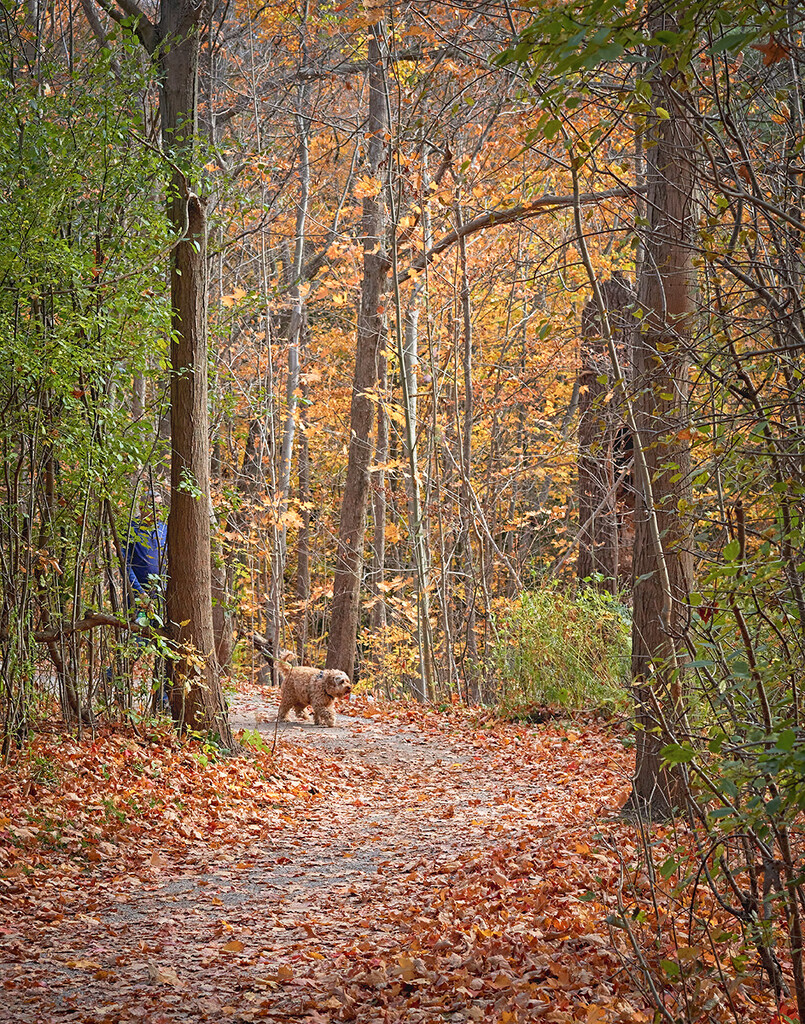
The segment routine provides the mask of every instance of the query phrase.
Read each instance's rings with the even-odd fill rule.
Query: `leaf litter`
[[[271,754],[275,710],[270,689],[240,694],[232,713],[236,726],[261,733],[265,742],[253,754],[217,761],[198,743],[179,744],[167,727],[145,738],[112,728],[83,743],[44,729],[0,776],[0,951],[3,991],[0,1019],[21,1024],[214,1021],[393,1022],[649,1022],[655,1014],[627,971],[605,919],[617,906],[618,874],[635,850],[635,829],[615,816],[627,794],[633,759],[614,732],[596,726],[510,725],[455,705],[441,713],[418,705],[355,699],[332,731],[301,723],[284,723]]]

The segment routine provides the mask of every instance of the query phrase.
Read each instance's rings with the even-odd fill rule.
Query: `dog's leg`
[[[332,704],[332,700],[328,703],[314,706],[314,720],[316,725],[328,727],[333,727],[335,723],[335,719],[334,710]]]
[[[278,722],[287,721],[290,711],[293,706],[293,700],[289,699],[286,693],[281,691],[280,698],[280,702],[277,716]]]

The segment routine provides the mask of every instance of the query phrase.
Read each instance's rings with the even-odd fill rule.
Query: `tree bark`
[[[309,628],[310,565],[311,505],[310,470],[309,448],[306,430],[307,412],[307,403],[301,405],[300,422],[300,438],[297,446],[298,482],[298,497],[302,522],[299,528],[297,542],[297,563],[295,596],[300,610],[297,626],[297,654],[300,664],[304,665]],[[307,393],[307,386],[303,382],[301,388],[303,398]]]
[[[643,314],[634,333],[634,408],[637,436],[643,454],[636,480],[632,678],[636,701],[636,770],[629,806],[664,817],[684,800],[683,776],[661,768],[660,749],[665,741],[658,731],[658,708],[669,721],[681,714],[684,637],[687,626],[687,598],[692,586],[692,521],[686,510],[692,502],[688,420],[688,352],[694,317],[696,276],[691,260],[696,220],[694,202],[696,148],[694,130],[676,97],[673,69],[658,75],[653,84],[653,104],[668,113],[649,115],[645,142],[648,228],[638,290],[638,305]],[[662,15],[653,19],[655,28],[675,29]]]
[[[199,41],[198,24],[204,7],[185,0],[162,0],[157,30],[160,101],[163,147],[175,163],[168,198],[169,219],[174,230],[185,236],[173,249],[171,272],[172,335],[171,350],[171,507],[168,522],[168,578],[166,598],[170,634],[180,656],[171,665],[171,706],[175,718],[184,728],[217,733],[224,746],[232,748],[233,741],[220,681],[214,642],[211,584],[210,493],[210,462],[207,381],[207,322],[206,215],[203,203],[192,191],[189,184],[197,122],[197,96]]]
[[[378,381],[378,353],[383,340],[383,319],[381,305],[390,266],[385,249],[385,189],[381,188],[377,195],[363,198],[362,235],[364,240],[363,271],[350,421],[350,444],[338,539],[330,631],[326,665],[353,674],[359,614],[359,604],[370,481],[374,411],[373,393]],[[372,24],[369,42],[369,113],[366,128],[368,138],[367,169],[370,176],[379,177],[384,154],[387,118],[384,82],[382,22]]]
[[[371,570],[367,575],[368,588],[373,601],[370,619],[372,632],[378,635],[378,646],[375,652],[376,669],[382,672],[385,659],[385,645],[381,635],[385,630],[387,622],[385,596],[380,586],[384,582],[386,557],[385,535],[387,506],[386,499],[386,479],[385,466],[389,456],[389,433],[388,416],[381,402],[377,411],[375,455],[375,468],[372,474],[372,508],[373,530]],[[384,354],[378,354],[378,382],[381,395],[386,401],[388,383],[387,360]]]
[[[625,418],[617,403],[617,393],[610,370],[610,364],[596,303],[592,301],[586,305],[582,317],[582,345],[579,381],[578,481],[579,539],[577,574],[580,582],[598,576],[593,585],[598,589],[613,593],[617,592],[620,558],[616,480],[620,472],[616,465],[619,434],[625,429]],[[628,371],[632,359],[626,349],[630,334],[635,296],[625,279],[616,272],[612,279],[602,284],[600,289],[607,311],[613,339],[622,352],[621,366]]]
[[[171,274],[172,318],[173,334],[171,344],[171,506],[168,522],[168,578],[166,598],[170,635],[180,657],[170,665],[172,713],[178,722],[192,730],[217,732],[225,747],[233,744],[215,656],[211,587],[210,498],[206,331],[206,218],[203,203],[192,193],[186,197],[186,238],[176,246]]]
[[[456,229],[458,233],[459,257],[461,270],[462,348],[461,353],[463,388],[463,410],[460,455],[461,477],[461,522],[460,539],[457,548],[464,557],[464,624],[466,639],[464,668],[466,691],[470,700],[474,703],[479,701],[481,697],[480,663],[476,632],[476,613],[475,609],[476,573],[473,558],[471,535],[471,523],[473,516],[470,492],[472,464],[472,435],[475,412],[472,375],[473,353],[473,340],[471,298],[467,266],[465,238],[460,233],[463,223],[461,207],[456,205]]]

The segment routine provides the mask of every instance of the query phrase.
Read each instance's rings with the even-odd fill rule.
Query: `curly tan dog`
[[[309,704],[313,710],[315,724],[331,727],[335,724],[334,704],[335,698],[347,695],[351,692],[351,684],[348,676],[340,670],[330,669],[321,670],[306,666],[290,666],[283,670],[278,717],[279,721],[286,721],[292,708],[299,720],[308,718],[306,709]]]

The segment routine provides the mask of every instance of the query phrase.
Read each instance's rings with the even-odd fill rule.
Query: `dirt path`
[[[303,795],[268,833],[257,820],[243,842],[219,847],[200,834],[179,862],[153,854],[144,871],[99,882],[82,873],[64,882],[56,928],[15,919],[4,925],[2,1022],[166,1022],[263,1020],[459,1022],[477,1020],[640,1021],[638,1004],[623,997],[616,979],[617,961],[579,893],[594,891],[604,870],[591,840],[617,803],[627,775],[618,747],[597,734],[547,732],[537,746],[528,730],[506,730],[489,735],[433,717],[422,722],[374,714],[339,718],[333,730],[302,723],[281,724],[277,742],[311,768],[299,777]],[[272,743],[275,707],[255,695],[235,706],[234,728],[256,730]],[[588,960],[597,955],[610,975],[564,965]]]

